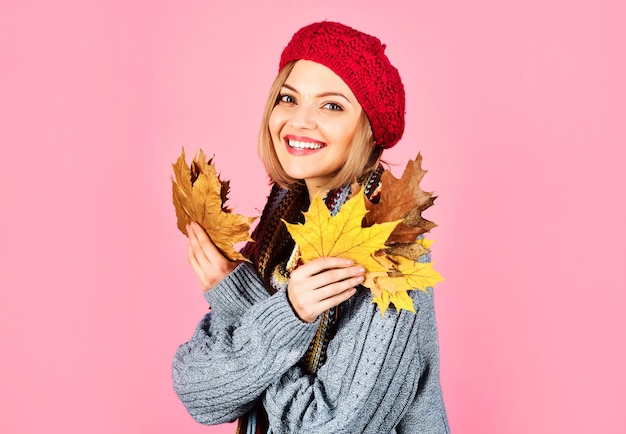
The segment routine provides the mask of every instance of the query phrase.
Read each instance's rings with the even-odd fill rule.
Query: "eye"
[[[323,108],[333,111],[343,111],[343,108],[339,104],[331,102],[324,104]]]
[[[291,104],[295,103],[295,99],[293,96],[286,94],[280,94],[278,98],[278,102],[281,103]]]

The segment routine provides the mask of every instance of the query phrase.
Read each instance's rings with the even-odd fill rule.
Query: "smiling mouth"
[[[317,150],[322,148],[326,146],[325,144],[318,142],[301,141],[295,140],[286,139],[288,146],[294,149],[299,150]]]

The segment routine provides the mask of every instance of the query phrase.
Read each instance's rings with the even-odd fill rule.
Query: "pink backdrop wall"
[[[192,421],[171,390],[170,362],[177,345],[187,339],[206,308],[196,279],[186,261],[186,240],[176,229],[170,189],[170,166],[184,145],[190,154],[199,147],[217,156],[218,167],[232,182],[232,203],[240,213],[257,214],[267,192],[264,174],[255,152],[256,131],[263,103],[283,46],[298,27],[322,19],[338,20],[379,36],[402,74],[408,95],[406,135],[386,159],[400,166],[421,151],[428,174],[422,184],[440,197],[427,215],[440,225],[432,233],[435,262],[446,279],[437,289],[443,385],[452,430],[456,433],[565,433],[626,432],[623,393],[626,387],[625,265],[624,151],[626,143],[626,63],[625,2],[616,1],[385,1],[307,2],[276,0],[260,2],[23,0],[3,3],[0,9],[0,333],[0,432],[13,433],[230,433],[233,425],[205,428]]]

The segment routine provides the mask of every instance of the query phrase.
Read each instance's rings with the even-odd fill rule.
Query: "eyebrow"
[[[338,96],[344,99],[350,103],[352,103],[348,97],[347,97],[343,94],[339,92],[331,91],[327,91],[329,92],[323,92],[319,94],[316,95],[316,97]],[[284,87],[296,93],[300,93],[295,88],[284,82],[283,87]]]

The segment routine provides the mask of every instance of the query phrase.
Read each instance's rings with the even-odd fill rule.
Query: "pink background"
[[[261,2],[19,0],[0,7],[0,307],[0,432],[8,433],[230,433],[234,426],[203,427],[191,420],[171,389],[170,362],[176,347],[189,337],[206,308],[198,282],[186,261],[186,239],[177,231],[171,197],[170,168],[184,145],[190,155],[199,148],[217,156],[218,169],[232,181],[232,203],[241,214],[258,214],[267,192],[263,169],[256,156],[256,133],[263,104],[283,47],[298,27],[322,19],[338,20],[381,37],[404,80],[408,96],[406,135],[387,157],[397,171],[421,150],[428,173],[422,185],[440,197],[426,215],[440,225],[432,232],[435,266],[447,278],[436,290],[442,361],[441,377],[453,433],[557,433],[626,432],[624,407],[626,339],[624,167],[626,136],[626,4],[622,1],[491,0],[463,1],[324,1],[268,0]]]

